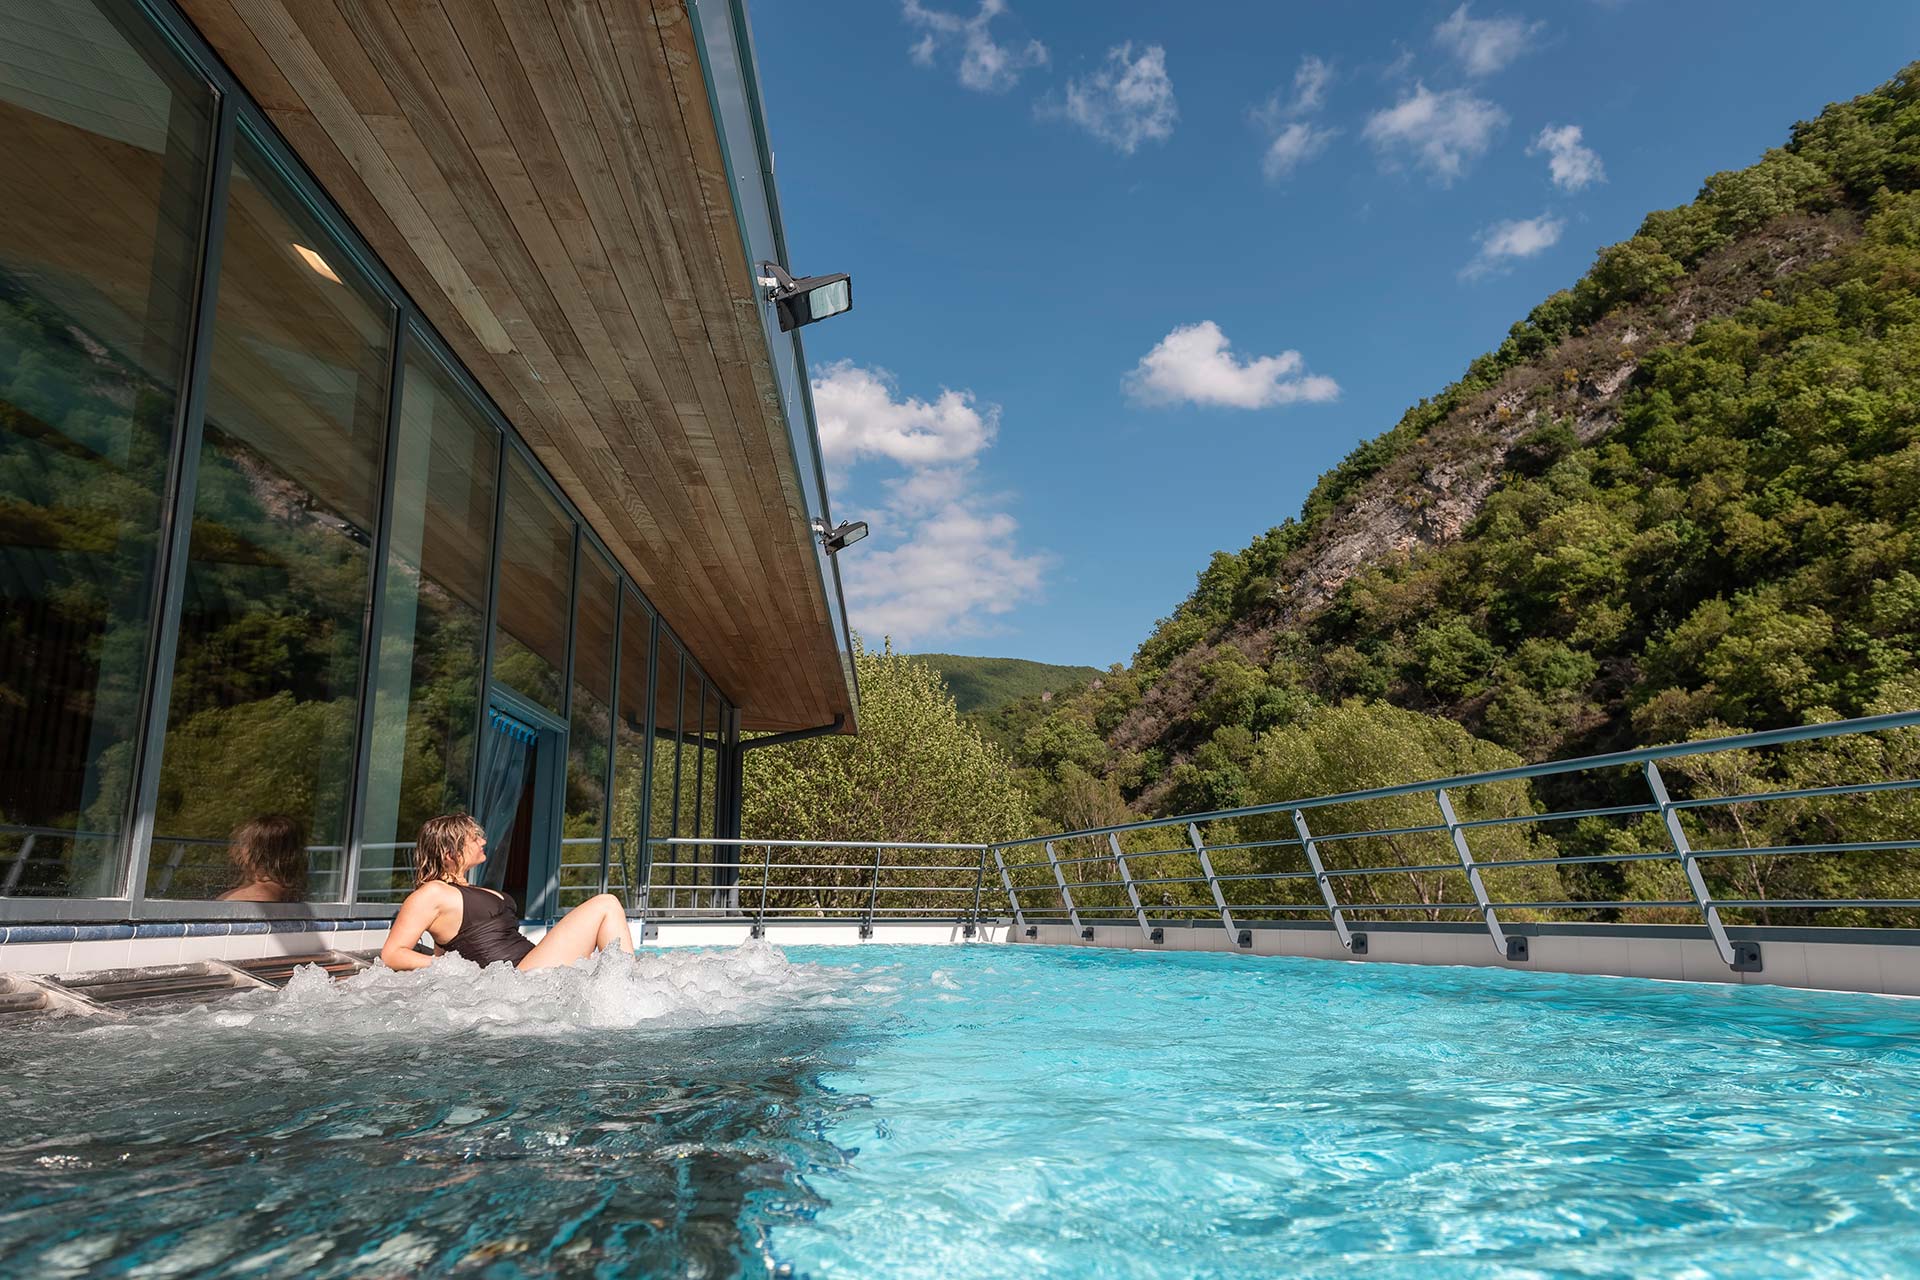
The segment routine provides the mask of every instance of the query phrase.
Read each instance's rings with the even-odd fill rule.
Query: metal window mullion
[[[372,764],[372,738],[375,718],[374,695],[377,688],[383,633],[394,505],[397,497],[396,473],[399,451],[401,402],[408,329],[405,312],[394,308],[385,440],[373,552],[373,572],[365,623],[363,651],[359,682],[358,725],[348,811],[345,870],[346,882],[340,900],[350,903],[357,901],[359,865],[361,861],[366,800]]]
[[[698,718],[696,724],[694,814],[691,834],[697,838],[705,834],[701,829],[704,819],[704,774],[707,755],[704,718],[709,687],[702,672]],[[700,846],[701,861],[712,861],[712,845]],[[718,878],[714,870],[708,870],[709,888]],[[695,880],[697,885],[699,877],[696,873]]]
[[[1517,959],[1512,945],[1504,933],[1469,848],[1465,833],[1459,822],[1446,789],[1440,787],[1436,792],[1440,809],[1460,862],[1493,944],[1498,954],[1507,959]]]
[[[621,657],[626,591],[615,577],[615,611],[612,645],[606,731],[607,754],[603,785],[600,892],[609,892],[611,845],[611,828],[613,813]]]
[[[1079,916],[1065,878],[1055,853],[1053,841],[1046,841],[1045,849],[1056,880],[1063,903],[1068,912],[1071,923],[1077,929],[1081,927]]]
[[[1342,908],[1334,892],[1332,880],[1326,872],[1302,811],[1295,808],[1292,816],[1309,864],[1322,894],[1326,909],[1341,946],[1351,952],[1354,946],[1353,937],[1343,916]]]
[[[1197,855],[1205,878],[1217,906],[1223,927],[1231,938],[1237,938],[1237,930],[1220,885],[1211,865],[1207,849],[1203,842],[1196,823],[1189,823],[1187,828],[1191,843]]]
[[[136,781],[121,895],[129,900],[129,914],[140,915],[157,816],[158,792],[187,574],[210,369],[231,170],[233,166],[238,109],[236,95],[223,89],[217,103],[214,142],[209,162],[185,380],[176,410],[155,577],[159,584],[147,646],[146,695],[134,765]]]
[[[1006,867],[999,846],[991,846],[994,861],[1009,899],[1010,906],[1017,926],[1024,928],[1026,923],[1009,873]]]
[[[638,834],[639,844],[636,876],[639,880],[639,917],[644,923],[650,904],[651,875],[653,860],[651,825],[656,749],[657,716],[656,712],[657,690],[660,662],[660,623],[657,613],[649,610],[648,670],[645,685],[645,704],[642,714],[644,752],[643,756]]]
[[[487,756],[491,750],[491,736],[488,732],[488,719],[492,697],[492,672],[496,650],[505,538],[504,531],[510,443],[497,428],[494,435],[496,450],[494,506],[481,652],[481,681],[476,716],[474,756],[469,788],[470,806],[477,805]]]
[[[1716,948],[1724,963],[1733,969],[1738,958],[1723,925],[1679,820],[1655,761],[1647,760],[1644,765],[1644,773],[1673,847],[1673,854],[1680,862],[1695,900]]]
[[[681,771],[685,734],[684,716],[687,654],[684,647],[676,645],[678,660],[676,664],[676,701],[674,767],[670,815],[670,835],[675,838],[679,837]],[[677,907],[678,854],[670,867],[670,884],[674,892],[669,897],[670,906]]]
[[[1121,848],[1117,834],[1109,834],[1109,844],[1118,869],[1122,883],[1131,903],[1135,917],[1144,937],[1150,933],[1150,926],[1126,863],[1125,856]]]

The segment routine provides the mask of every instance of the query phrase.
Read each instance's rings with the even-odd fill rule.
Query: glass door
[[[563,797],[567,746],[566,728],[544,710],[497,686],[489,700],[488,724],[476,815],[487,833],[488,857],[475,882],[511,895],[527,918],[546,918],[554,914],[554,887],[561,855],[559,806]]]

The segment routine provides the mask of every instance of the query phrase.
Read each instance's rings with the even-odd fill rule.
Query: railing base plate
[[[1350,935],[1350,944],[1348,948],[1351,955],[1364,956],[1368,951],[1368,940],[1366,934],[1357,932]]]
[[[1530,960],[1529,941],[1525,936],[1507,935],[1506,940],[1506,959],[1515,962],[1524,962]]]
[[[1735,941],[1730,944],[1734,953],[1734,960],[1730,968],[1735,972],[1762,972],[1761,946],[1758,942],[1744,941]]]
[[[1151,942],[1157,944],[1161,944],[1165,941],[1163,928],[1156,927],[1151,930],[1149,937]]]

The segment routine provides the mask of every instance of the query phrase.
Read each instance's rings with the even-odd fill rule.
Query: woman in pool
[[[518,933],[519,906],[507,895],[468,883],[467,873],[486,859],[486,840],[478,821],[463,813],[430,818],[419,832],[414,854],[417,887],[401,905],[380,956],[392,970],[414,970],[431,964],[433,959],[413,949],[423,933],[430,934],[438,946],[484,966],[503,960],[522,970],[570,964],[609,946],[631,953],[634,946],[621,902],[612,894],[601,894],[574,908],[536,945]]]

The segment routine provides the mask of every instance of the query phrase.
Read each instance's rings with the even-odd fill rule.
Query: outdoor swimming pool
[[[376,974],[103,1027],[69,1020],[0,1030],[0,1273],[11,1275],[540,1275],[1051,1276],[1920,1274],[1920,1002],[1753,987],[1214,955],[980,945],[659,953],[572,972]]]

